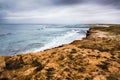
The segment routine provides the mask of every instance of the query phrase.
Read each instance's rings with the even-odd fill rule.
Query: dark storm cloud
[[[67,5],[76,4],[89,3],[94,3],[103,5],[110,6],[117,8],[120,8],[120,0],[53,0],[53,2],[57,5]]]
[[[84,2],[84,0],[54,0],[54,3],[58,5],[67,5],[76,4]]]
[[[107,5],[111,6],[115,8],[120,8],[120,0],[92,0],[92,1],[97,3],[100,4]]]
[[[61,5],[66,5],[77,4],[88,3],[91,2],[89,3],[94,3],[103,5],[110,6],[117,8],[120,8],[120,0],[54,0],[55,3]]]

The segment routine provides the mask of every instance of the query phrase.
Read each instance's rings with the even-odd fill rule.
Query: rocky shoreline
[[[44,52],[39,52],[26,54],[22,54],[14,56],[7,56],[5,57],[1,56],[0,59],[0,80],[120,80],[120,33],[120,25],[115,25],[109,24],[111,25],[105,25],[105,24],[100,28],[91,28],[87,33],[87,37],[82,40],[77,40],[69,44],[67,44],[60,46],[59,47],[43,51]],[[101,24],[97,24],[97,26],[101,26]],[[92,24],[93,25],[91,26],[96,26],[96,24]],[[88,25],[92,25],[90,24],[88,24]]]

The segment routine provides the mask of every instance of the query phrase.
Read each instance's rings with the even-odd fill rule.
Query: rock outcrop
[[[87,33],[87,37],[82,40],[77,40],[69,44],[66,44],[52,49],[46,50],[42,52],[31,53],[25,54],[21,54],[13,56],[8,56],[0,57],[0,80],[120,80],[120,25],[110,25],[110,27],[95,28],[91,28]]]

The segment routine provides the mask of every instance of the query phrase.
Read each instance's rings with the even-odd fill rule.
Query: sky
[[[110,23],[119,24],[120,22],[120,0],[0,0],[0,23],[3,24],[9,24],[7,23],[16,24],[23,24],[27,23],[32,24],[78,24],[95,23]]]

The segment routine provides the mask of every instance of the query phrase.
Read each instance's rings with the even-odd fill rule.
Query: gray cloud
[[[29,23],[62,23],[60,22],[69,23],[86,23],[107,22],[119,23],[120,19],[119,20],[120,8],[120,0],[0,0],[0,22],[15,23],[24,23],[22,22]]]
[[[120,0],[54,0],[52,1],[56,4],[62,5],[66,5],[77,4],[88,3],[91,2],[89,3],[94,3],[103,5],[110,6],[117,8],[120,8]]]
[[[57,5],[69,5],[74,4],[83,3],[85,1],[83,0],[54,0],[54,3]]]
[[[108,6],[108,5],[113,7],[116,8],[120,9],[120,0],[92,0],[92,2],[96,2],[96,3]]]
[[[48,0],[1,0],[0,3],[0,9],[6,9],[10,10],[21,9],[29,9],[40,8],[42,6],[50,6],[55,5],[53,6],[66,5],[77,4],[92,3],[100,4],[104,5],[109,6],[120,8],[120,0],[50,0],[52,1]]]

